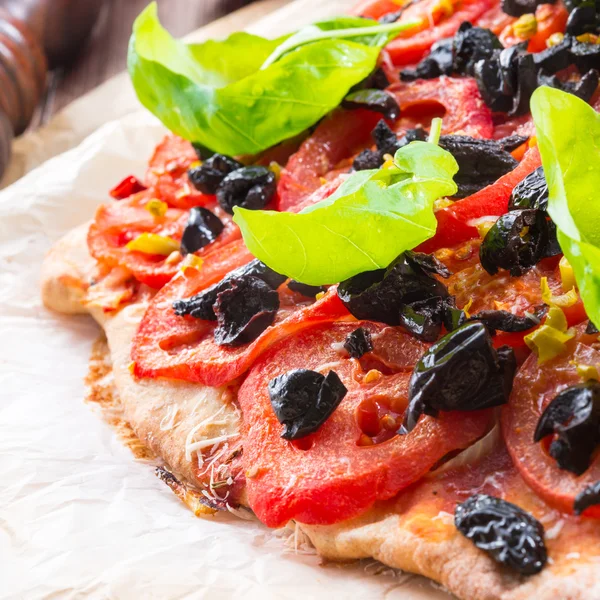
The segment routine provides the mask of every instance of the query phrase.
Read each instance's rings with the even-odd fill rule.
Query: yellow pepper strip
[[[131,251],[141,252],[147,254],[161,255],[168,256],[173,252],[179,250],[180,246],[177,241],[169,237],[151,233],[142,233],[141,235],[127,243],[126,248]]]
[[[561,276],[561,282],[563,291],[566,292],[576,287],[576,282],[573,269],[565,256],[563,256],[559,263],[559,268]]]
[[[280,179],[281,171],[281,165],[275,161],[271,161],[269,164],[268,168],[273,172],[275,176],[277,181]]]
[[[146,210],[156,218],[162,218],[166,213],[168,209],[167,203],[160,200],[156,198],[152,198],[147,202],[145,206]]]
[[[523,14],[513,25],[513,31],[519,38],[524,39],[528,39],[532,37],[536,34],[538,29],[538,25],[537,20],[534,14]]]
[[[579,297],[574,286],[567,292],[561,295],[554,296],[549,287],[547,278],[543,277],[540,282],[542,299],[546,305],[564,308],[572,306],[578,301]]]
[[[473,303],[473,298],[469,298],[468,302],[465,305],[462,309],[467,319],[470,318],[469,310],[471,307]]]
[[[592,365],[576,364],[577,373],[581,376],[584,381],[593,380],[600,380],[600,377],[596,366]]]
[[[556,32],[551,35],[550,35],[546,41],[546,45],[547,47],[551,47],[555,46],[559,44],[563,41],[564,37],[564,33]]]
[[[187,269],[193,269],[198,271],[202,268],[203,261],[201,258],[193,254],[187,254],[181,264],[180,269],[185,275]]]
[[[538,357],[538,364],[541,364],[562,354],[566,349],[565,344],[576,335],[574,330],[569,330],[566,318],[562,310],[555,306],[551,306],[548,312],[545,322],[531,333],[525,336],[524,340],[527,345]]]

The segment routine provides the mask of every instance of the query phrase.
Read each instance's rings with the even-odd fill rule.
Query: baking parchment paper
[[[325,565],[303,547],[296,553],[287,532],[272,533],[256,522],[242,521],[227,515],[199,520],[153,475],[153,465],[136,459],[89,404],[84,403],[84,379],[92,343],[100,332],[88,317],[65,317],[46,311],[39,300],[38,283],[41,260],[53,241],[92,216],[96,205],[108,199],[107,190],[127,174],[143,175],[145,161],[165,130],[147,113],[137,112],[105,125],[73,149],[46,162],[0,193],[0,598],[276,598],[352,598],[356,600],[375,598],[431,599],[448,597],[425,580],[388,570],[369,560],[347,566]],[[269,16],[268,27],[278,19]]]

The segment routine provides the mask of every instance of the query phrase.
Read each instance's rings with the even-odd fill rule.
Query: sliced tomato
[[[199,160],[191,143],[175,135],[167,135],[157,147],[149,163],[145,179],[146,185],[153,187],[156,196],[173,207],[186,208],[214,203],[216,197],[198,192],[191,184],[187,175],[187,171],[192,163]]]
[[[507,118],[504,114],[498,113],[493,116],[499,118],[495,123],[493,139],[499,139],[513,135],[518,135],[529,138],[535,134],[535,127],[532,116],[528,114],[517,117]]]
[[[154,217],[145,207],[149,200],[155,197],[155,190],[150,188],[127,199],[102,205],[98,208],[93,222],[88,233],[88,245],[91,255],[98,260],[108,265],[126,267],[137,280],[154,288],[159,288],[166,284],[178,270],[182,256],[170,257],[159,255],[151,255],[127,249],[127,243],[143,233],[152,233],[170,237],[180,242],[188,216],[188,211],[170,207],[163,217]],[[209,206],[226,225],[216,240],[195,254],[203,256],[211,251],[240,237],[239,229],[232,221],[230,216],[215,204]]]
[[[494,34],[499,35],[508,26],[513,24],[517,19],[505,13],[500,5],[497,5],[485,12],[477,21],[477,26],[491,30]]]
[[[209,321],[175,315],[172,306],[173,301],[194,295],[221,279],[228,272],[250,261],[252,257],[240,241],[207,257],[200,271],[188,269],[192,273],[174,279],[157,295],[148,308],[132,343],[132,359],[135,363],[134,374],[139,377],[166,377],[196,382],[212,386],[222,385],[242,375],[252,364],[256,358],[277,340],[316,322],[330,321],[349,316],[333,288],[319,300],[310,303],[291,292],[284,285],[280,291],[280,307],[273,325],[269,327],[253,342],[237,347],[220,346],[215,343],[213,334],[216,324]]]
[[[278,186],[279,201],[276,206],[279,211],[291,211],[309,195],[323,184],[323,177],[331,171],[341,160],[350,156],[358,150],[371,142],[370,133],[382,116],[378,113],[366,110],[346,110],[338,109],[321,121],[312,135],[302,143],[298,151],[292,155],[285,169],[282,170]]]
[[[525,362],[517,374],[509,402],[502,410],[502,430],[510,454],[516,467],[527,484],[551,506],[567,513],[573,513],[573,503],[577,494],[587,486],[600,480],[600,455],[596,455],[587,471],[580,476],[559,468],[543,443],[533,443],[534,432],[542,412],[552,399],[565,388],[583,382],[576,369],[577,364],[600,366],[600,352],[591,346],[597,337],[584,334],[582,325],[575,339],[568,342],[568,352],[539,366],[534,354]],[[586,511],[585,515],[600,518],[600,507],[592,507]]]
[[[541,261],[534,267],[519,277],[513,277],[506,271],[502,270],[495,275],[491,275],[484,270],[479,260],[480,239],[472,240],[453,248],[447,248],[436,251],[435,256],[445,264],[453,274],[444,282],[447,286],[449,293],[455,297],[458,308],[466,308],[472,315],[484,310],[503,310],[519,316],[533,312],[543,304],[541,288],[541,278],[546,276],[551,292],[556,295],[562,294],[560,271],[558,265],[558,257]],[[515,348],[524,347],[524,337],[529,331],[511,333],[499,332],[495,339],[495,346],[507,344]],[[580,323],[587,318],[581,300],[565,310],[570,326]]]
[[[421,245],[418,250],[430,253],[440,248],[453,246],[461,242],[478,237],[478,231],[474,223],[478,219],[488,216],[499,216],[507,212],[509,199],[515,185],[541,165],[541,161],[538,149],[534,147],[526,153],[522,161],[514,170],[500,178],[497,182],[464,199],[456,201],[451,205],[436,212],[438,224],[435,236]]]
[[[403,2],[392,0],[362,0],[358,2],[350,9],[349,14],[365,17],[365,18],[378,19],[386,14],[398,11],[402,6]]]
[[[474,23],[488,11],[498,5],[498,0],[453,0],[451,9],[447,12],[446,4],[435,0],[422,0],[407,7],[400,18],[400,22],[409,22],[416,21],[420,22],[420,26],[401,33],[385,47],[395,65],[402,66],[419,62],[427,53],[436,41],[453,36],[463,22],[468,21]]]
[[[451,133],[460,133],[480,138],[492,138],[494,127],[491,112],[482,100],[475,80],[470,78],[454,78],[442,77],[429,80],[418,80],[414,82],[396,84],[387,89],[395,95],[401,109],[402,117],[397,124],[397,129],[405,129],[420,123],[428,127],[432,116],[443,116],[442,132],[446,134]]]
[[[278,527],[293,519],[310,524],[328,524],[354,517],[364,511],[377,500],[388,498],[420,478],[447,453],[467,446],[484,433],[490,413],[486,411],[464,413],[441,413],[438,418],[425,417],[413,432],[403,437],[396,433],[407,405],[408,384],[413,366],[427,346],[398,329],[367,322],[317,325],[274,345],[256,362],[239,391],[238,398],[243,415],[244,461],[249,503],[260,520],[271,527]],[[299,367],[324,373],[334,369],[349,392],[333,413],[317,431],[300,440],[290,442],[280,438],[283,428],[275,416],[269,399],[268,384],[272,378]],[[371,330],[375,349],[357,362],[338,350],[347,335],[359,325]],[[377,367],[376,377],[364,375]]]
[[[564,33],[568,17],[568,13],[563,4],[559,2],[555,4],[544,4],[538,5],[535,14],[537,22],[537,31],[529,40],[527,48],[528,52],[540,52],[546,48],[546,41],[553,33]],[[513,24],[507,24],[499,36],[504,46],[512,46],[525,40],[514,33]]]

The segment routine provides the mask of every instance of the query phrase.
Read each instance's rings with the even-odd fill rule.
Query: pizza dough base
[[[554,558],[550,552],[551,561],[540,574],[530,577],[520,576],[502,567],[458,533],[448,513],[427,515],[415,506],[399,512],[387,503],[379,503],[360,517],[331,526],[301,526],[322,557],[342,561],[372,557],[389,566],[430,577],[464,600],[600,600],[600,539],[589,537],[593,543],[581,548],[584,552],[562,553]],[[115,380],[126,418],[136,434],[183,482],[197,484],[198,464],[186,457],[186,440],[191,430],[200,423],[206,423],[194,436],[194,441],[215,437],[211,420],[219,413],[219,433],[238,434],[241,423],[239,412],[224,389],[170,380],[135,380],[129,371],[131,341],[146,307],[144,303],[131,304],[111,316],[96,308],[89,309],[82,304],[94,261],[87,252],[86,236],[88,223],[73,230],[55,244],[47,256],[42,268],[41,287],[42,299],[47,307],[65,314],[90,313],[105,331],[111,353]]]

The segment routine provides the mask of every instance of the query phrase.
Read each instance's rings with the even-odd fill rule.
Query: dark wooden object
[[[90,33],[105,0],[0,0],[0,178],[8,163],[12,137],[21,133],[27,128],[44,93],[48,69],[69,62]]]

